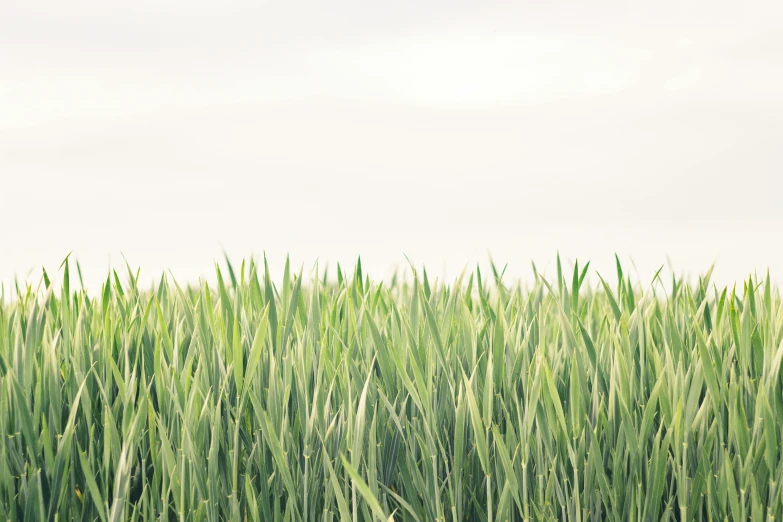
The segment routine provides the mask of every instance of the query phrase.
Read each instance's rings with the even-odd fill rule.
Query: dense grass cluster
[[[781,376],[783,308],[776,286],[752,278],[735,290],[712,287],[708,274],[691,284],[676,279],[635,286],[617,265],[618,284],[586,283],[587,266],[546,279],[538,275],[529,287],[506,283],[494,266],[488,277],[477,270],[446,286],[428,280],[425,272],[383,283],[363,276],[359,263],[350,276],[338,270],[337,281],[285,271],[280,285],[274,285],[265,266],[252,263],[217,270],[217,284],[183,287],[166,277],[153,289],[139,288],[137,271],[122,278],[113,272],[98,295],[71,289],[66,261],[56,291],[46,275],[39,288],[19,287],[0,307],[0,520],[120,521],[131,520],[321,521],[548,520],[574,521],[741,520],[783,520],[780,442],[783,411]]]

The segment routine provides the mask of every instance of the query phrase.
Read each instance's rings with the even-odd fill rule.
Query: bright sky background
[[[278,271],[287,252],[296,266],[339,261],[352,265],[359,253],[371,275],[384,276],[408,258],[448,278],[491,254],[515,276],[528,276],[531,258],[552,273],[556,249],[567,259],[589,259],[603,273],[611,271],[614,253],[634,262],[645,281],[669,258],[678,272],[699,273],[717,259],[716,275],[725,283],[768,268],[781,281],[783,273],[783,3],[701,0],[652,2],[500,0],[291,1],[136,0],[132,2],[3,0],[0,4],[0,281],[39,276],[41,264],[53,271],[71,250],[80,260],[92,290],[124,256],[150,278],[169,268],[182,281],[208,275],[224,249],[236,257],[265,251]]]

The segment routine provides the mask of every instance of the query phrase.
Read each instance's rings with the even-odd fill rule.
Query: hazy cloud
[[[783,221],[780,137],[783,133],[783,8],[776,2],[665,2],[642,6],[623,2],[362,2],[357,0],[283,2],[141,1],[119,5],[91,0],[75,3],[5,1],[0,8],[0,222],[2,226],[0,281],[39,265],[56,266],[67,252],[74,249],[97,281],[122,252],[152,273],[167,266],[188,279],[206,272],[223,247],[238,255],[267,250],[311,263],[316,257],[347,260],[361,252],[378,271],[409,257],[455,270],[490,249],[497,259],[512,260],[512,273],[526,273],[528,258],[552,257],[555,249],[609,263],[614,251],[634,256],[642,269],[656,269],[669,253],[676,266],[695,272],[718,256],[728,279],[768,265],[783,273],[783,252],[772,240]]]

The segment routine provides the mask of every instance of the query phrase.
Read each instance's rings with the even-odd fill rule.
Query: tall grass
[[[783,520],[780,444],[783,409],[781,378],[783,311],[779,290],[768,280],[750,279],[735,289],[715,288],[708,274],[693,284],[656,278],[647,286],[634,285],[617,264],[618,284],[586,284],[587,265],[565,276],[558,259],[556,279],[538,277],[530,288],[503,282],[499,272],[467,274],[449,286],[432,283],[425,273],[384,284],[364,276],[359,263],[351,276],[338,270],[337,283],[285,269],[281,285],[274,285],[265,264],[217,268],[217,286],[184,287],[165,277],[155,289],[139,289],[137,273],[111,274],[99,295],[71,289],[67,260],[57,291],[45,274],[39,290],[24,286],[0,311],[0,520],[98,521],[153,520],[255,521],[612,520]]]

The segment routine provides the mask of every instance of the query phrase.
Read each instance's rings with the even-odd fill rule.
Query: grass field
[[[426,272],[382,283],[362,274],[361,265],[331,281],[318,274],[293,274],[288,267],[276,286],[263,264],[221,265],[216,285],[182,286],[167,276],[154,288],[138,288],[138,272],[112,273],[99,293],[76,290],[67,260],[55,281],[7,292],[0,314],[0,520],[39,521],[203,520],[207,521],[506,520],[632,521],[685,520],[783,520],[781,448],[783,409],[781,376],[783,309],[778,288],[767,279],[751,278],[729,289],[712,286],[707,274],[697,282],[655,278],[635,284],[618,266],[609,286],[585,265],[539,277],[527,287],[503,280],[500,270],[467,274],[446,286],[428,279]]]

